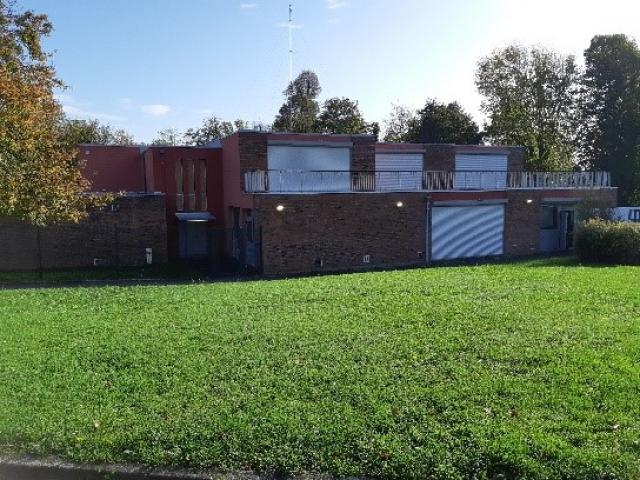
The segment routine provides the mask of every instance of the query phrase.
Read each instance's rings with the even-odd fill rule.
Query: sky
[[[132,133],[137,141],[149,143],[160,129],[198,127],[207,116],[271,123],[283,100],[282,92],[289,81],[288,32],[286,25],[290,0],[18,0],[18,7],[48,14],[54,25],[54,33],[44,41],[59,76],[69,88],[57,95],[70,118],[94,118]],[[640,40],[640,0],[316,0],[293,0],[294,74],[306,68],[317,72],[322,88],[321,100],[336,96],[357,100],[366,120],[383,122],[395,103],[418,109],[428,98],[459,102],[480,124],[483,119],[473,78],[478,60],[496,49],[513,43],[542,45],[580,58],[594,34],[625,33]]]

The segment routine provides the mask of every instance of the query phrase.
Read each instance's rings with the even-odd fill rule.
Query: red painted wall
[[[120,191],[135,192],[146,192],[144,171],[141,156],[141,150],[139,146],[115,146],[93,145],[79,145],[79,156],[85,163],[83,174],[91,183],[90,191],[101,191],[116,192]]]
[[[223,225],[223,205],[224,193],[222,171],[222,149],[211,149],[187,147],[150,147],[145,155],[144,164],[149,191],[160,191],[167,195],[166,205],[168,217],[174,217],[177,211],[175,174],[176,162],[192,159],[196,164],[195,186],[196,198],[196,211],[202,211],[199,200],[199,194],[203,188],[200,184],[200,177],[198,173],[198,163],[202,160],[206,161],[207,171],[206,179],[207,205],[206,210],[213,214],[216,218],[214,225]],[[188,211],[188,203],[185,197],[185,207],[183,211]],[[186,171],[182,180],[186,184]],[[182,191],[186,193],[186,187]]]

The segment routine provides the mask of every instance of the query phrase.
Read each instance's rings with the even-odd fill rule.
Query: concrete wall
[[[119,198],[115,203],[118,211],[111,211],[110,207],[102,211],[94,211],[82,222],[75,224],[62,224],[43,227],[39,229],[30,224],[9,219],[0,219],[0,270],[5,271],[89,267],[93,266],[95,257],[105,266],[128,266],[143,265],[145,261],[145,248],[153,248],[153,263],[165,263],[167,259],[167,235],[165,218],[165,200],[163,195],[136,195]]]

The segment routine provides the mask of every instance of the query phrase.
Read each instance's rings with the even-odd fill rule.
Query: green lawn
[[[140,462],[151,465],[195,467],[199,469],[268,471],[277,473],[312,472],[391,478],[640,478],[640,267],[591,268],[556,260],[514,264],[383,272],[258,282],[132,287],[0,291],[0,452],[56,455],[76,461]]]

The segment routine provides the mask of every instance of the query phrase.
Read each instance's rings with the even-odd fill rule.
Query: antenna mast
[[[289,4],[289,18],[288,22],[289,44],[289,82],[291,83],[293,80],[293,39],[292,32],[293,28],[292,19],[292,4]]]

